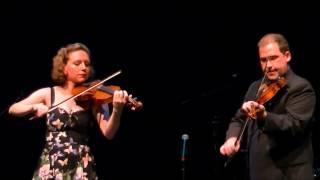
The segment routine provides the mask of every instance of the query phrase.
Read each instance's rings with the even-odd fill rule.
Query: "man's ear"
[[[287,63],[288,62],[291,60],[291,57],[292,59],[290,51],[286,51],[284,55],[285,55]]]

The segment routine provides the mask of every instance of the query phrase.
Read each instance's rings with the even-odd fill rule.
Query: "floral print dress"
[[[58,180],[72,179],[73,180],[87,180],[98,179],[96,175],[94,158],[90,151],[88,144],[89,129],[92,127],[93,117],[90,111],[79,111],[72,113],[70,113],[61,108],[57,108],[48,114],[47,115],[47,123],[46,142],[39,161],[38,167],[34,173],[33,180],[49,180],[53,179]],[[51,99],[54,99],[54,91],[52,87],[51,93],[53,94]]]

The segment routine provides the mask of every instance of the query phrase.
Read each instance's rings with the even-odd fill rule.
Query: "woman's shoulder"
[[[44,88],[40,88],[34,91],[31,96],[37,97],[39,98],[43,98],[45,99],[50,96],[51,92],[50,87],[42,87]]]
[[[45,94],[46,94],[50,93],[51,89],[51,87],[44,87],[42,88],[41,88],[35,91],[34,93]]]
[[[42,87],[44,88],[40,88],[32,92],[31,95],[30,94],[28,98],[30,99],[33,99],[33,101],[40,102],[46,102],[47,104],[49,97],[50,99],[50,87]]]

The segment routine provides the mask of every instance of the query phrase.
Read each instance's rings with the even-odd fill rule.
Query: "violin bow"
[[[80,96],[85,93],[97,87],[105,82],[118,75],[123,71],[119,70],[108,77],[102,80],[98,83],[90,87],[89,87],[85,90],[64,100],[57,104],[51,107],[48,111],[49,112],[50,112],[56,109],[60,104],[61,106],[61,104],[73,99],[78,98],[76,97]]]
[[[55,105],[50,108],[49,109],[47,113],[48,113],[58,108],[58,106],[70,100],[74,99],[83,94],[93,89],[114,77],[118,75],[123,71],[119,70],[108,77],[102,80],[98,83],[77,94],[65,99],[65,100],[62,101]],[[35,116],[34,116],[30,118],[28,119],[31,120],[35,119]]]
[[[238,142],[239,143],[240,143],[242,139],[243,135],[245,131],[250,118],[252,117],[248,116],[247,117],[244,124],[241,129],[240,133],[237,137],[236,142],[235,140],[234,146],[236,146]],[[261,88],[266,78],[267,72],[267,63],[269,62],[267,62],[264,68],[264,75],[261,81],[257,92],[255,96],[255,99],[258,99],[259,95],[260,96],[262,88]],[[224,164],[224,167],[226,167],[229,163],[233,159],[235,155],[231,155],[233,156],[230,156]]]
[[[246,120],[243,126],[239,135],[238,136],[236,141],[235,142],[235,147],[237,143],[241,141],[246,128],[250,118],[252,117],[248,116],[247,116]],[[258,90],[256,94],[255,99],[258,99],[259,95],[260,96],[262,88],[261,88],[266,78],[267,71],[266,70],[266,66],[264,69],[264,73],[265,72],[263,77],[260,83]]]

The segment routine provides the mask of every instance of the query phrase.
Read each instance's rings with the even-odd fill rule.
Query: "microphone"
[[[189,135],[187,134],[183,134],[181,138],[182,140],[182,149],[181,156],[181,160],[183,163],[186,159],[186,148],[187,140],[189,139]]]

